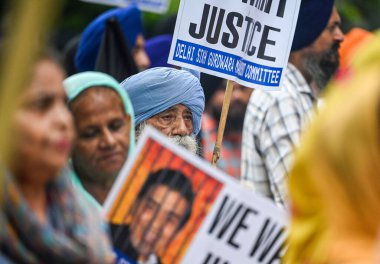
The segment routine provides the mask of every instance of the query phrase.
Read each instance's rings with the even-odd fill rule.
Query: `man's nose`
[[[334,34],[333,36],[335,41],[340,42],[342,42],[344,39],[344,35],[340,27],[339,26],[334,30]]]
[[[186,122],[183,117],[178,117],[180,118],[177,118],[173,127],[172,134],[174,135],[185,136],[190,135],[192,131],[190,129],[186,124]]]

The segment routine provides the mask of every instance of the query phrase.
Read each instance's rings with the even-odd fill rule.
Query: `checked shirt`
[[[281,91],[271,92],[267,92],[260,90],[255,90],[252,94],[248,105],[244,123],[243,134],[241,171],[243,181],[252,186],[255,191],[274,200],[280,207],[287,207],[287,177],[292,164],[293,157],[292,156],[294,148],[299,145],[301,132],[305,126],[311,120],[316,98],[313,94],[312,90],[296,67],[289,63],[287,67],[281,89]]]

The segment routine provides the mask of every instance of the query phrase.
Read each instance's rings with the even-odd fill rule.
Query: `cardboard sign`
[[[141,137],[134,157],[131,157],[123,168],[104,205],[106,218],[110,222],[114,247],[118,257],[118,263],[132,263],[148,261],[166,263],[210,264],[215,263],[279,263],[285,249],[287,215],[270,200],[258,196],[241,186],[238,182],[203,160],[171,142],[152,128],[148,128]]]
[[[300,0],[196,0],[181,0],[172,44],[168,62],[175,65],[195,69],[209,74],[236,81],[241,84],[249,87],[270,90],[279,90],[284,70],[287,64],[299,11]]]
[[[125,7],[131,4],[136,4],[141,10],[156,13],[162,14],[167,12],[170,5],[170,0],[82,0],[80,1],[107,5],[121,7]]]

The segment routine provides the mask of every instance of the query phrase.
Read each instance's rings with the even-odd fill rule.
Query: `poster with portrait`
[[[287,215],[270,201],[256,195],[241,186],[238,182],[203,160],[173,143],[154,129],[149,127],[140,138],[135,154],[124,166],[105,203],[104,210],[107,220],[110,224],[114,249],[117,256],[117,263],[211,263],[270,263],[279,263],[285,249]]]

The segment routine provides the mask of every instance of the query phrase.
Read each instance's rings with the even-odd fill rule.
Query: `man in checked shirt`
[[[339,66],[338,48],[344,37],[340,27],[340,18],[332,0],[302,0],[301,7],[289,60],[280,92],[267,92],[259,90],[254,91],[248,105],[244,123],[242,149],[242,179],[257,192],[272,199],[281,207],[287,207],[287,176],[292,165],[294,148],[298,146],[301,133],[307,123],[311,120],[314,106],[317,102],[319,93],[326,85]]]

